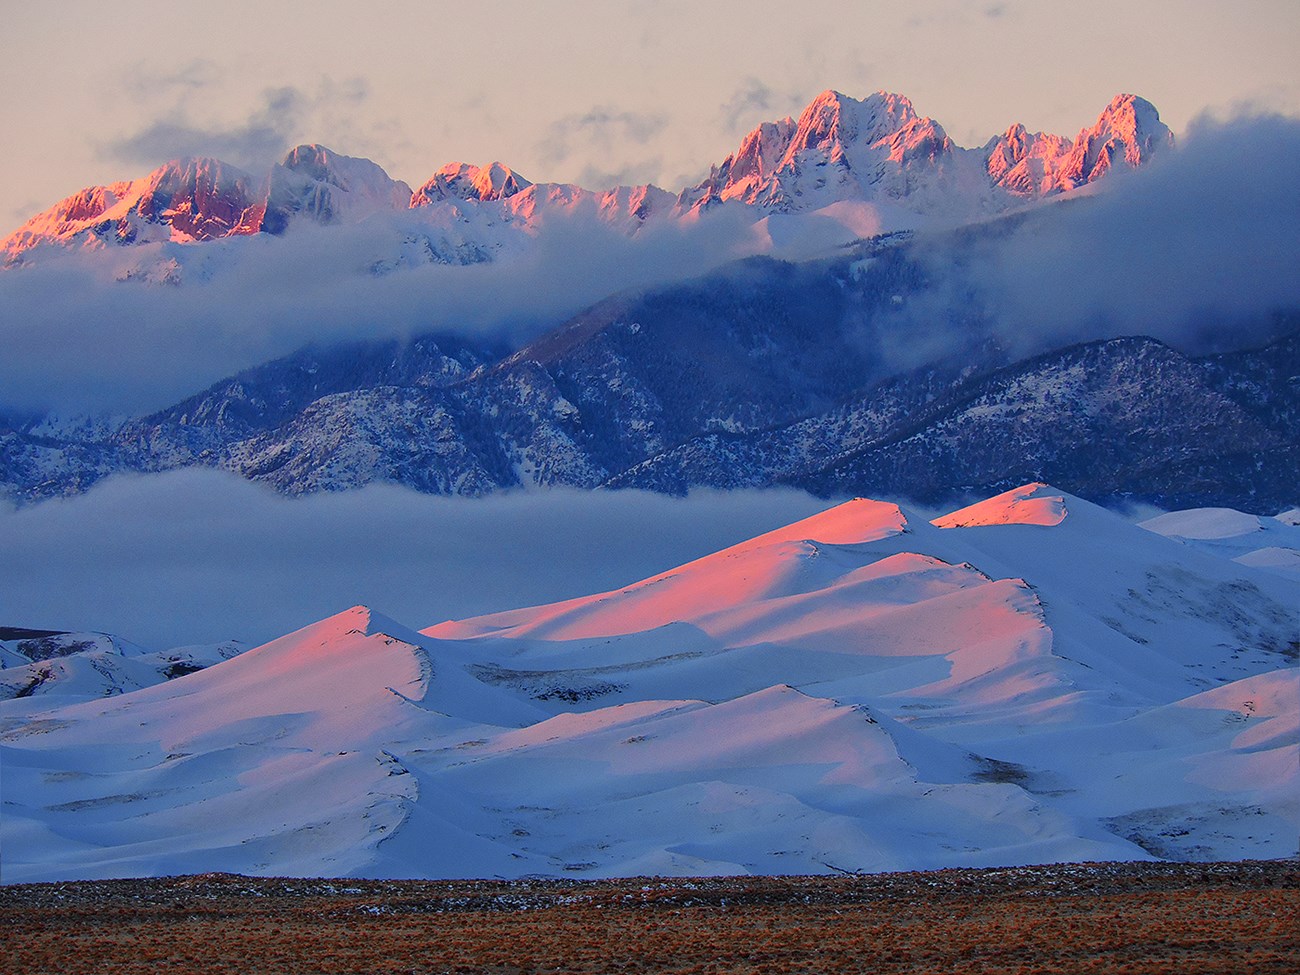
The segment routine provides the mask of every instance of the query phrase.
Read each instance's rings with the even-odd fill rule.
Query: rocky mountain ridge
[[[860,101],[829,89],[817,97],[799,117],[761,125],[746,136],[737,152],[728,157],[698,186],[683,192],[681,203],[695,209],[733,200],[780,212],[804,211],[848,199],[903,201],[918,209],[965,210],[971,217],[1007,209],[1009,196],[1034,200],[1065,192],[1100,179],[1114,167],[1137,168],[1173,139],[1150,102],[1130,94],[1117,95],[1094,123],[1073,139],[1029,132],[1019,123],[978,149],[958,147],[935,120],[919,116],[908,98],[882,90]]]
[[[1066,192],[1104,177],[1112,168],[1139,167],[1173,139],[1152,104],[1134,95],[1120,95],[1075,139],[1029,132],[1017,124],[979,149],[958,148],[935,120],[919,116],[906,97],[881,91],[859,100],[828,90],[815,98],[799,117],[760,124],[702,183],[673,194],[649,184],[594,191],[568,183],[535,184],[499,161],[481,168],[460,161],[446,164],[414,191],[369,160],[347,156],[315,144],[299,145],[261,177],[212,158],[173,160],[139,179],[86,188],[36,215],[0,243],[6,267],[31,263],[39,250],[171,242],[194,243],[259,234],[281,235],[296,223],[349,226],[383,213],[415,220],[407,234],[465,218],[467,209],[508,229],[475,240],[477,247],[436,247],[430,260],[453,263],[489,259],[509,229],[533,234],[545,213],[591,212],[631,234],[651,218],[682,219],[724,202],[748,205],[759,214],[804,212],[843,202],[873,202],[917,214],[944,212],[948,217],[977,218]]]

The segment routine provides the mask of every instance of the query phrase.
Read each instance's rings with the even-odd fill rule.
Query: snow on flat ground
[[[27,698],[0,704],[5,881],[193,872],[420,877],[771,873],[904,869],[1102,859],[1279,857],[1298,852],[1300,581],[1235,560],[1237,553],[1165,537],[1044,485],[1029,485],[930,523],[889,504],[860,499],[614,592],[412,631],[360,606],[189,676],[103,699]]]

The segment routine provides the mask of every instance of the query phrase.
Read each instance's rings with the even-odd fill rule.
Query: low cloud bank
[[[724,207],[695,222],[650,226],[631,239],[589,213],[545,221],[542,234],[520,253],[486,265],[409,267],[378,276],[369,272],[376,259],[394,252],[417,218],[376,219],[348,229],[302,227],[285,237],[218,242],[187,250],[183,284],[177,287],[118,281],[145,253],[136,247],[99,255],[76,255],[0,276],[0,407],[137,413],[164,407],[228,375],[315,342],[403,337],[438,331],[520,344],[612,293],[692,278],[746,254],[825,249],[842,228],[829,219],[759,223],[741,208]],[[1028,354],[1072,342],[1145,333],[1197,353],[1267,340],[1276,311],[1300,309],[1300,182],[1294,178],[1294,160],[1300,157],[1300,120],[1271,115],[1199,120],[1177,148],[1135,173],[1115,173],[1091,197],[1041,208],[1009,232],[994,233],[954,248],[951,238],[918,239],[916,252],[927,265],[930,288],[908,294],[885,328],[885,359],[893,369],[913,367],[961,347],[979,327],[993,327],[1012,351]]]
[[[954,295],[978,294],[1009,348],[1027,354],[1068,343],[1142,333],[1195,353],[1247,346],[1271,338],[1275,313],[1300,309],[1300,182],[1295,177],[1295,160],[1300,157],[1300,120],[1270,115],[1218,120],[1204,117],[1192,126],[1179,149],[1162,155],[1141,171],[1110,176],[1093,197],[1049,207],[1023,222],[1015,232],[977,247],[968,265],[953,269],[946,254],[930,254],[934,276],[952,281]]]
[[[155,649],[234,638],[260,643],[361,602],[412,627],[617,588],[826,508],[830,503],[796,491],[695,492],[683,499],[632,491],[507,493],[483,499],[441,498],[381,484],[353,492],[290,499],[226,473],[197,469],[161,475],[114,477],[81,496],[0,513],[0,593],[0,624],[112,632]]]
[[[764,247],[747,214],[731,210],[694,223],[649,226],[632,238],[587,214],[548,220],[543,233],[522,252],[488,263],[405,268],[376,276],[371,265],[393,252],[406,233],[420,229],[415,216],[373,219],[350,229],[303,227],[283,238],[261,237],[214,242],[187,250],[180,286],[117,280],[139,264],[145,252],[139,247],[75,256],[0,274],[0,408],[140,412],[162,408],[237,371],[292,352],[309,343],[413,336],[434,332],[522,344],[609,294],[689,278]]]

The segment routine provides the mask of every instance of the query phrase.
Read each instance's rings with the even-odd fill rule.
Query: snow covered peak
[[[1132,95],[1119,95],[1075,141],[1059,135],[1031,133],[1018,122],[977,150],[956,147],[938,121],[919,115],[907,97],[881,90],[859,100],[829,89],[819,95],[794,119],[763,123],[746,136],[737,151],[713,168],[707,180],[681,193],[681,209],[701,209],[732,200],[781,212],[805,212],[852,200],[899,205],[918,214],[935,213],[958,219],[981,217],[1079,186],[1103,176],[1117,160],[1129,168],[1140,165],[1172,138],[1151,103]]]
[[[318,144],[302,144],[289,151],[272,173],[288,171],[351,193],[370,194],[383,198],[386,205],[395,204],[405,208],[407,200],[396,193],[396,188],[405,188],[409,197],[409,187],[404,183],[391,179],[383,168],[368,159],[343,155]]]
[[[634,235],[652,215],[681,218],[727,202],[757,208],[756,223],[773,214],[820,213],[852,237],[915,226],[919,217],[951,225],[981,219],[1096,181],[1115,167],[1136,168],[1173,139],[1152,104],[1134,95],[1118,95],[1077,139],[1028,131],[1017,123],[976,150],[957,147],[937,121],[920,115],[907,97],[880,90],[861,99],[826,89],[794,117],[759,124],[699,185],[684,189],[674,201],[652,185],[595,192],[562,182],[536,185],[499,161],[483,166],[450,162],[414,191],[369,160],[340,155],[318,144],[299,145],[260,178],[211,158],[168,162],[143,179],[84,189],[32,219],[0,245],[6,266],[30,261],[21,255],[45,243],[69,247],[168,242],[187,243],[263,232],[280,235],[295,221],[351,225],[378,213],[415,211],[393,246],[403,257],[365,263],[378,267],[400,265],[413,245],[412,260],[476,261],[538,231],[551,212],[561,219],[583,211]],[[482,230],[487,242],[446,239],[448,228]],[[426,250],[409,242],[437,238]]]
[[[992,139],[985,147],[987,173],[995,184],[1017,196],[1033,198],[1068,191],[1103,177],[1117,164],[1124,168],[1135,168],[1148,161],[1152,153],[1172,143],[1173,137],[1150,102],[1133,95],[1123,94],[1115,97],[1103,111],[1094,125],[1081,131],[1074,141],[1061,136],[1027,132],[1023,125],[1012,125],[1004,135]]]
[[[95,246],[163,240],[198,241],[256,233],[260,229],[264,206],[261,182],[243,170],[212,158],[198,157],[169,161],[140,179],[83,189],[32,218],[0,245],[7,264],[15,263],[22,253],[34,247],[49,242]]]
[[[407,210],[411,194],[408,184],[391,179],[381,167],[369,160],[342,155],[316,143],[296,146],[261,179],[220,160],[202,157],[169,161],[141,179],[84,189],[30,220],[0,245],[8,264],[17,263],[24,252],[44,243],[89,246],[167,241],[192,242],[264,233],[282,234],[293,220],[304,218],[319,224],[353,224],[375,213]]]
[[[258,180],[242,170],[213,158],[201,157],[169,162],[146,177],[133,212],[145,219],[167,224],[173,228],[173,235],[201,241],[223,237],[258,232],[263,207]]]
[[[151,172],[142,182],[157,191],[186,191],[201,195],[227,193],[256,182],[250,174],[243,170],[213,157],[185,157],[168,161]]]
[[[1040,132],[1029,133],[1023,124],[1017,123],[1009,127],[1006,133],[989,141],[985,146],[986,160],[985,167],[988,175],[995,185],[1019,197],[1034,198],[1054,192],[1061,188],[1058,173],[1072,146],[1071,139],[1056,135],[1046,135]]]
[[[88,187],[68,197],[42,212],[33,216],[0,244],[0,249],[6,265],[17,263],[24,252],[42,243],[50,241],[69,241],[79,234],[98,227],[110,232],[111,220],[104,215],[117,209],[124,196],[131,192],[134,184],[130,181],[122,181],[105,186]]]
[[[1154,105],[1145,99],[1132,94],[1121,94],[1116,96],[1101,114],[1097,122],[1089,132],[1090,135],[1103,135],[1123,140],[1136,148],[1149,147],[1167,141],[1169,137],[1169,130],[1160,119],[1158,112]],[[1140,160],[1135,157],[1131,161],[1135,163]]]
[[[367,159],[340,155],[319,144],[305,144],[292,149],[271,172],[264,221],[261,229],[271,233],[282,233],[295,216],[301,215],[321,224],[354,223],[378,212],[405,210],[410,198],[410,187],[403,182],[394,180],[378,165]]]
[[[813,209],[844,200],[871,197],[870,186],[921,157],[928,163],[952,147],[941,127],[929,119],[918,118],[910,99],[881,90],[860,101],[830,89],[817,96],[803,111],[796,122],[791,118],[759,125],[744,138],[739,149],[711,171],[710,177],[697,187],[684,191],[679,204],[685,209],[700,209],[728,199],[783,212]]]
[[[1060,185],[1066,189],[1095,181],[1117,165],[1123,168],[1136,168],[1149,160],[1151,154],[1172,144],[1173,136],[1151,103],[1135,95],[1121,94],[1111,101],[1092,127],[1080,132],[1063,164]]]
[[[480,169],[472,184],[478,192],[478,198],[488,200],[505,198],[513,195],[532,185],[530,181],[516,173],[508,167],[498,161],[494,161],[486,168]]]
[[[861,101],[829,89],[819,95],[801,114],[788,154],[814,148],[833,154],[843,152],[845,145],[860,142],[874,142],[898,132],[917,118],[913,105],[907,97],[879,90]]]
[[[314,179],[326,182],[333,182],[333,161],[335,154],[324,146],[315,143],[300,145],[290,150],[281,161],[280,166],[285,169],[301,173]]]
[[[674,195],[652,184],[643,184],[635,186],[619,186],[600,194],[598,206],[600,214],[608,221],[633,220],[642,221],[669,211],[676,199]]]
[[[497,160],[482,168],[467,163],[453,162],[443,167],[410,196],[410,207],[419,207],[449,199],[491,201],[509,198],[532,186],[531,182]]]

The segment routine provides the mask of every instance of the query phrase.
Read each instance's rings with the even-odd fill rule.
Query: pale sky
[[[1300,115],[1300,3],[1295,0],[1091,0],[1086,4],[1010,0],[895,2],[632,2],[564,0],[548,3],[280,2],[164,3],[148,0],[0,1],[0,134],[0,237],[33,213],[88,185],[141,176],[170,157],[203,153],[260,169],[298,142],[317,141],[345,154],[369,157],[415,186],[447,161],[503,161],[530,179],[578,182],[593,187],[649,180],[674,190],[705,175],[756,123],[797,112],[818,92],[830,87],[858,97],[882,88],[903,93],[962,145],[978,145],[1013,122],[1074,137],[1120,91],[1149,98],[1177,134],[1205,109],[1226,115],[1243,107]]]

